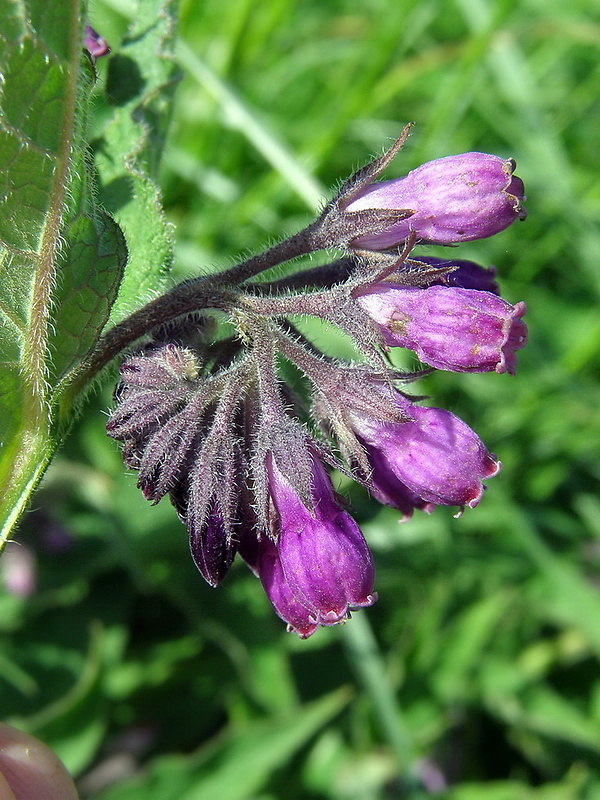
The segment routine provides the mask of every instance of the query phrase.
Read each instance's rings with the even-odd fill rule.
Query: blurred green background
[[[470,423],[505,464],[478,508],[455,520],[447,508],[399,526],[397,512],[374,505],[360,488],[340,483],[375,553],[379,602],[345,626],[321,630],[305,643],[286,633],[250,572],[237,562],[219,590],[206,587],[190,560],[185,532],[166,500],[154,509],[144,502],[104,429],[111,387],[95,394],[40,490],[3,565],[4,592],[0,600],[0,703],[6,718],[51,744],[79,778],[82,797],[100,800],[370,799],[439,797],[451,800],[565,800],[600,797],[600,309],[600,186],[597,155],[600,138],[600,4],[595,0],[328,0],[182,1],[178,58],[182,71],[161,182],[176,244],[175,280],[224,266],[305,225],[331,187],[391,141],[407,121],[416,121],[413,135],[388,175],[400,175],[426,159],[478,149],[516,159],[527,188],[529,219],[490,240],[462,245],[455,255],[497,266],[504,298],[527,301],[530,342],[520,356],[517,376],[436,374],[423,382],[423,392]],[[90,19],[117,53],[133,7],[117,0],[94,0]],[[35,588],[17,580],[35,569]]]

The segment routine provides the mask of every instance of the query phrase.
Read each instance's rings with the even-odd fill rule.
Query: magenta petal
[[[484,488],[481,480],[494,476],[500,470],[500,463],[490,454],[474,431],[458,417],[443,409],[413,405],[411,410],[412,422],[385,422],[357,414],[353,415],[356,434],[366,447],[368,454],[375,453],[372,481],[377,488],[379,474],[387,467],[403,487],[426,504],[467,506],[474,507],[479,503]],[[390,492],[389,480],[380,490]],[[404,508],[400,502],[391,504]],[[400,500],[404,502],[403,493]]]
[[[425,501],[417,494],[409,489],[396,475],[390,467],[385,454],[381,451],[373,447],[368,447],[368,456],[372,471],[370,478],[370,484],[369,489],[372,495],[381,503],[396,508],[402,512],[401,522],[407,522],[412,516],[414,510],[418,509],[430,514],[435,508],[435,504]]]
[[[297,634],[300,638],[305,639],[312,635],[319,626],[315,609],[310,609],[300,603],[293,594],[290,587],[285,578],[277,549],[274,543],[267,539],[263,539],[259,544],[259,552],[257,562],[257,567],[260,578],[266,593],[277,614],[288,624],[288,630]]]
[[[312,509],[307,508],[271,456],[268,465],[270,494],[277,516],[278,539],[275,545],[260,545],[257,569],[266,592],[278,614],[302,637],[314,632],[311,626],[336,624],[348,618],[350,609],[371,605],[376,599],[373,589],[374,569],[370,551],[356,523],[336,502],[327,472],[315,456],[313,462]]]

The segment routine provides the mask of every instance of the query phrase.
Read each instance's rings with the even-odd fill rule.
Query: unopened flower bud
[[[419,255],[414,257],[413,264],[424,264],[435,269],[442,269],[447,268],[451,270],[441,277],[431,281],[426,285],[438,285],[485,291],[495,294],[499,294],[499,287],[496,281],[497,272],[495,266],[484,267],[472,261]]]
[[[110,53],[110,48],[104,38],[100,36],[94,28],[90,24],[85,24],[84,46],[93,58],[98,58],[106,55]]]
[[[403,209],[413,211],[412,215],[375,234],[365,235],[354,240],[353,246],[362,249],[380,250],[401,245],[413,233],[420,241],[438,244],[452,244],[489,237],[505,229],[518,218],[523,219],[526,214],[520,203],[525,198],[522,180],[513,175],[516,162],[485,153],[471,152],[464,154],[449,156],[425,163],[401,178],[372,184],[346,205],[345,212],[355,212],[370,209]]]
[[[527,308],[521,301],[514,306],[490,292],[444,286],[431,286],[423,289],[406,287],[399,284],[383,282],[361,289],[356,301],[380,325],[386,344],[412,349],[425,364],[441,369],[462,372],[493,372],[514,374],[516,367],[516,351],[524,347],[527,340],[527,328],[522,318]]]
[[[352,426],[359,440],[366,449],[372,468],[371,482],[376,496],[383,502],[401,509],[407,517],[411,507],[420,507],[428,511],[435,505],[451,505],[475,507],[480,501],[484,489],[481,480],[495,476],[500,468],[500,463],[490,454],[474,431],[458,417],[444,409],[417,406],[396,392],[394,401],[406,416],[408,421],[400,422],[383,421],[369,416],[364,412],[350,412]]]
[[[205,520],[199,523],[195,518],[193,505],[190,509],[188,502],[186,520],[190,538],[190,549],[194,562],[209,585],[216,587],[223,579],[227,573],[233,561],[236,551],[236,543],[226,529],[222,516],[217,507],[213,507]]]

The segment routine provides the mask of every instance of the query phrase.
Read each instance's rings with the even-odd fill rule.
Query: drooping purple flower
[[[366,449],[372,469],[371,482],[375,496],[383,502],[401,509],[406,517],[410,515],[412,508],[422,508],[428,512],[436,505],[450,505],[475,507],[479,503],[484,488],[481,480],[495,476],[500,468],[500,462],[490,454],[474,431],[458,417],[444,409],[414,405],[397,392],[390,399],[402,412],[407,420],[402,422],[386,421],[370,416],[364,411],[351,411],[349,415],[355,434]]]
[[[370,551],[356,523],[336,502],[329,477],[317,457],[313,456],[312,508],[307,507],[290,482],[280,470],[271,453],[267,462],[269,490],[273,508],[273,529],[277,537],[275,543],[264,535],[258,543],[255,567],[271,603],[280,617],[288,623],[288,628],[303,638],[310,636],[319,625],[333,625],[348,619],[350,609],[372,605],[377,600],[373,590],[374,568]]]
[[[449,156],[425,163],[401,178],[372,184],[361,192],[345,208],[346,213],[372,209],[404,209],[413,211],[412,215],[377,233],[362,236],[354,240],[353,246],[362,249],[380,250],[401,245],[413,233],[420,241],[437,244],[452,244],[489,237],[505,229],[517,219],[523,219],[526,214],[521,205],[524,195],[523,181],[513,174],[516,162],[485,153],[472,152]]]
[[[389,282],[381,282],[360,289],[357,302],[381,328],[386,344],[412,349],[425,364],[441,369],[462,372],[493,372],[514,374],[516,367],[516,351],[524,347],[527,340],[527,328],[522,318],[526,311],[525,303],[520,302],[513,306],[501,298],[489,292],[438,285],[420,289]]]

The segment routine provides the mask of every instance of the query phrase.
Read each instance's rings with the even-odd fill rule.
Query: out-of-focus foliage
[[[529,219],[492,239],[460,247],[460,257],[496,265],[504,297],[527,302],[530,343],[519,356],[518,376],[433,374],[421,390],[468,421],[505,464],[478,508],[455,520],[443,507],[399,526],[396,512],[381,509],[361,490],[340,479],[376,556],[379,602],[344,628],[323,629],[305,643],[285,634],[249,570],[238,564],[218,591],[206,587],[190,561],[184,529],[167,503],[148,507],[103,431],[110,387],[91,399],[61,455],[50,469],[3,568],[6,581],[31,550],[38,584],[28,597],[6,592],[0,601],[0,703],[5,718],[49,742],[79,777],[82,796],[98,800],[274,798],[344,800],[437,796],[450,800],[592,800],[600,795],[600,295],[600,198],[597,145],[600,104],[600,8],[597,2],[546,0],[418,0],[222,2],[183,0],[176,57],[183,71],[160,177],[168,220],[174,224],[176,278],[215,268],[305,224],[323,192],[388,142],[408,120],[418,125],[390,174],[400,174],[426,159],[472,149],[515,157],[528,194]],[[114,61],[135,44],[124,38],[133,8],[120,0],[95,0],[90,20],[112,46],[112,56],[98,62],[95,129],[100,137],[112,108],[103,98]],[[396,701],[386,714],[371,677],[382,669],[383,695]],[[379,650],[364,646],[364,619],[372,626]],[[407,762],[419,779],[404,781]]]

